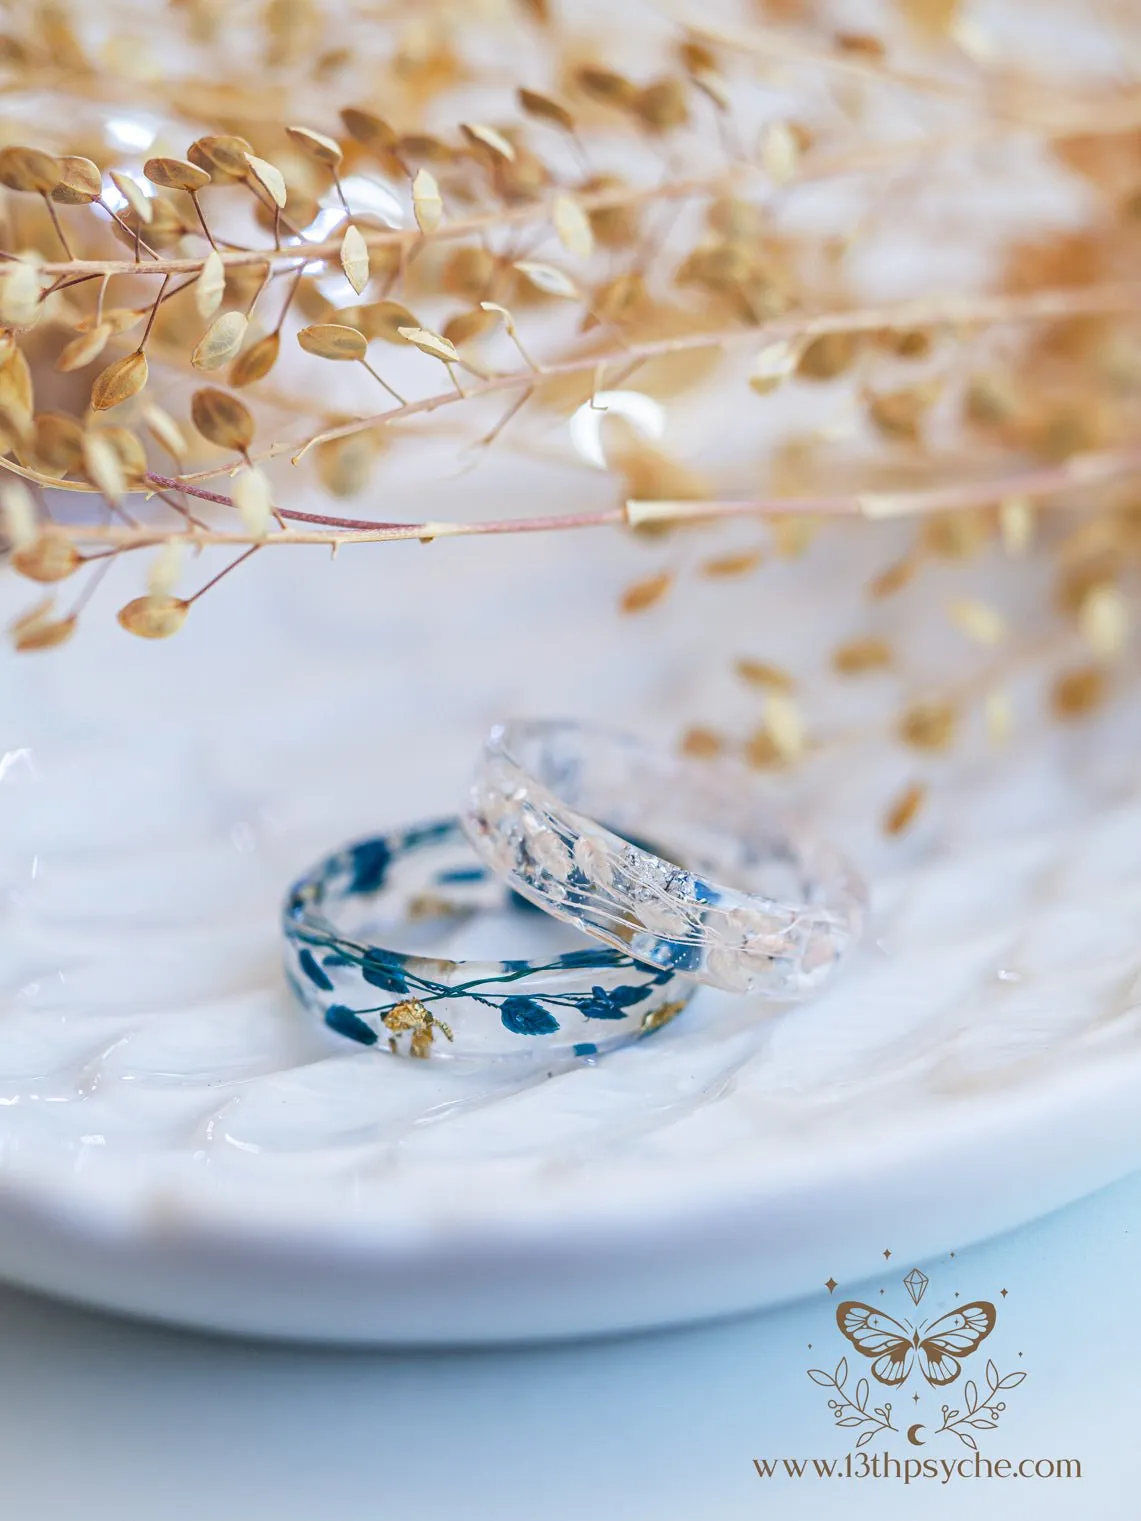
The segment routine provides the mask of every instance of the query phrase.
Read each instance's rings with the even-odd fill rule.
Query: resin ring
[[[816,989],[861,932],[866,893],[858,876],[834,850],[795,831],[772,808],[746,772],[726,764],[686,761],[655,750],[619,733],[558,721],[517,721],[495,727],[485,742],[463,824],[479,857],[530,901],[644,963],[731,991],[788,1000]]]
[[[694,989],[667,970],[637,963],[630,955],[584,939],[565,924],[536,911],[475,859],[457,820],[452,817],[352,844],[316,865],[289,890],[283,910],[287,978],[301,1003],[340,1036],[394,1053],[420,1058],[542,1056],[592,1057],[652,1032],[676,1016]],[[485,942],[510,950],[512,939],[526,945],[529,959],[468,959]]]

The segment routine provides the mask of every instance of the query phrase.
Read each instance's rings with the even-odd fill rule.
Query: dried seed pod
[[[340,110],[341,119],[350,135],[367,150],[377,155],[391,155],[396,152],[399,142],[399,136],[390,125],[374,113],[363,109],[350,107]]]
[[[149,158],[144,164],[143,173],[151,183],[162,188],[183,190],[188,193],[196,193],[211,183],[210,172],[189,161],[170,157]]]
[[[253,154],[246,154],[246,160],[250,176],[266,191],[274,205],[279,209],[283,209],[287,203],[288,192],[284,177],[277,167],[265,160]]]
[[[50,614],[54,604],[52,597],[46,599],[18,618],[9,627],[9,634],[16,651],[29,652],[57,647],[67,641],[74,632],[77,622],[75,615],[53,620]]]
[[[182,541],[170,540],[161,546],[148,567],[147,582],[149,592],[152,597],[169,597],[179,580],[185,559],[186,547]]]
[[[893,595],[903,589],[914,577],[918,568],[918,560],[914,557],[906,556],[887,567],[871,580],[867,588],[868,594],[873,600],[881,600]]]
[[[788,340],[777,340],[763,347],[757,355],[749,379],[750,388],[758,394],[765,395],[773,391],[796,370],[799,354],[797,347]]]
[[[205,387],[194,392],[191,399],[191,418],[196,429],[205,439],[220,448],[246,454],[253,441],[255,428],[253,416],[243,402],[229,393],[213,387]]]
[[[839,674],[848,676],[890,668],[893,658],[891,646],[883,638],[865,637],[849,641],[837,647],[832,653],[832,667]]]
[[[346,229],[340,251],[340,261],[346,277],[355,292],[359,295],[368,283],[370,275],[369,251],[366,241],[358,228],[351,223]]]
[[[495,314],[480,307],[468,311],[459,313],[448,319],[443,328],[442,335],[445,341],[457,348],[482,336],[496,324],[497,318]]]
[[[716,557],[704,562],[701,567],[701,573],[706,577],[718,579],[746,575],[758,568],[765,561],[762,551],[744,551],[739,553]]]
[[[119,454],[103,432],[90,432],[84,436],[83,457],[83,469],[89,480],[112,502],[117,502],[126,494],[127,480]]]
[[[724,738],[714,731],[701,726],[694,726],[687,730],[682,739],[681,748],[682,753],[693,758],[702,759],[711,759],[723,753],[725,746]]]
[[[68,155],[58,159],[59,180],[50,193],[52,200],[58,203],[71,205],[90,204],[100,199],[102,194],[102,176],[96,164],[86,157],[75,155]]]
[[[168,596],[152,596],[148,595],[134,599],[118,611],[117,620],[125,630],[139,637],[150,639],[160,639],[169,637],[180,630],[184,623],[190,606],[189,602]]]
[[[154,216],[154,208],[151,200],[135,180],[124,173],[112,169],[109,176],[116,189],[127,204],[134,216],[141,225],[150,225]]]
[[[146,384],[148,377],[148,364],[145,354],[140,350],[125,356],[106,367],[95,379],[92,386],[91,405],[96,411],[108,410],[123,403],[140,392]]]
[[[592,254],[594,247],[594,238],[589,218],[577,200],[567,194],[559,194],[555,199],[553,206],[553,220],[556,232],[565,249],[575,257],[585,259]]]
[[[638,91],[633,101],[633,110],[643,125],[653,132],[659,133],[671,130],[685,124],[690,119],[684,81],[675,77],[667,77],[652,82]]]
[[[180,428],[173,418],[162,408],[152,403],[145,409],[144,418],[148,430],[159,444],[177,461],[181,462],[187,451],[186,441]]]
[[[111,326],[107,323],[99,323],[86,332],[80,334],[66,345],[60,353],[55,368],[62,373],[67,373],[83,368],[99,356],[112,334]]]
[[[124,479],[129,487],[140,487],[144,482],[148,470],[145,448],[138,436],[127,427],[109,426],[100,430],[100,437],[110,448],[117,460]]]
[[[762,167],[776,185],[785,185],[795,177],[800,161],[801,144],[795,129],[786,121],[777,121],[769,124],[762,136],[759,155]]]
[[[1121,653],[1128,639],[1131,622],[1130,606],[1124,594],[1118,586],[1110,583],[1092,585],[1082,599],[1078,612],[1078,621],[1081,634],[1093,654],[1101,660],[1113,660]]]
[[[1033,539],[1035,516],[1034,505],[1025,497],[1015,497],[1004,500],[999,506],[999,526],[1004,547],[1008,555],[1019,556],[1025,553]]]
[[[523,275],[530,284],[545,294],[573,300],[580,299],[580,292],[569,276],[563,271],[552,265],[534,261],[525,260],[514,263],[513,268]]]
[[[406,340],[401,337],[400,331],[401,327],[416,328],[420,326],[418,319],[408,308],[393,300],[384,300],[358,308],[355,314],[358,325],[369,341],[376,339],[395,344],[403,344]]]
[[[239,472],[234,479],[231,493],[234,506],[250,534],[262,538],[268,531],[272,516],[271,498],[269,483],[265,476],[255,468],[250,467]]]
[[[839,376],[850,368],[860,349],[861,336],[853,333],[836,332],[821,335],[810,341],[801,352],[796,371],[798,378],[816,381],[829,381]]]
[[[956,711],[950,702],[937,698],[918,700],[908,706],[900,717],[898,729],[901,739],[914,748],[929,751],[937,751],[947,749],[954,738],[957,721]]]
[[[318,475],[322,485],[332,494],[339,497],[350,497],[362,491],[370,482],[376,448],[375,439],[364,432],[343,438],[331,440],[315,449],[314,453]]]
[[[212,317],[221,305],[225,294],[226,276],[225,268],[220,254],[217,249],[211,249],[194,284],[194,299],[199,315],[205,319]]]
[[[40,316],[44,288],[41,274],[34,264],[21,259],[10,263],[4,268],[0,285],[0,321],[9,326],[21,327],[33,324]]]
[[[35,543],[40,534],[39,515],[33,498],[27,486],[17,478],[8,478],[0,488],[0,525],[11,549],[18,550],[26,548]]]
[[[768,733],[778,754],[783,761],[790,762],[799,757],[804,750],[806,739],[803,717],[796,702],[785,690],[768,690],[765,701],[764,728]]]
[[[893,837],[900,835],[908,829],[919,812],[926,797],[926,789],[921,783],[912,783],[903,789],[890,806],[884,818],[883,825],[884,833]]]
[[[975,599],[962,598],[952,603],[948,610],[951,621],[969,638],[982,646],[992,647],[1002,642],[1007,632],[1006,621],[996,609]]]
[[[1108,690],[1107,676],[1104,667],[1099,665],[1090,665],[1065,672],[1056,678],[1051,690],[1050,700],[1053,714],[1060,719],[1071,720],[1085,717],[1103,704]]]
[[[48,412],[36,416],[34,420],[34,454],[43,471],[60,476],[81,470],[83,461],[83,430],[77,419],[60,413]]]
[[[436,230],[442,219],[443,205],[436,179],[427,169],[421,167],[416,174],[412,187],[412,198],[414,215],[421,233],[426,234]]]
[[[60,581],[73,574],[82,562],[81,557],[69,538],[59,530],[51,527],[42,530],[33,541],[16,549],[11,553],[10,562],[13,569],[32,580],[46,584]]]
[[[548,96],[536,91],[521,87],[517,91],[517,100],[523,112],[533,118],[551,123],[568,133],[574,133],[575,123],[571,112],[555,100]]]
[[[310,128],[294,126],[287,126],[285,130],[288,137],[313,159],[319,163],[334,170],[339,166],[343,158],[343,150],[335,140],[325,134]]]
[[[329,323],[311,325],[300,329],[297,335],[299,344],[306,352],[325,359],[341,361],[358,361],[364,358],[367,352],[367,341],[361,332],[349,326]]]
[[[674,583],[674,576],[668,572],[662,572],[656,575],[632,584],[623,593],[619,604],[622,612],[629,614],[645,611],[663,599]]]
[[[751,658],[740,658],[735,663],[734,669],[737,676],[749,684],[767,689],[771,691],[792,692],[794,685],[793,679],[786,671],[772,663]]]
[[[257,340],[235,358],[231,367],[229,379],[232,386],[239,388],[255,383],[268,375],[276,363],[280,350],[280,334],[275,330]]]
[[[43,195],[50,194],[60,182],[61,170],[59,162],[54,156],[36,148],[21,146],[10,146],[0,149],[0,183],[16,191]]]
[[[401,337],[421,351],[446,363],[457,363],[460,357],[451,343],[435,332],[419,327],[402,328],[398,330]]]
[[[104,307],[97,323],[95,314],[81,319],[74,325],[79,332],[88,332],[101,323],[106,325],[113,336],[119,335],[138,323],[150,308],[116,308]]]
[[[494,159],[501,159],[508,162],[515,162],[516,152],[514,145],[495,128],[481,123],[461,123],[459,130],[466,140],[477,149],[482,148],[488,150]]]
[[[574,72],[574,82],[577,89],[591,100],[621,110],[633,110],[638,93],[637,88],[629,79],[617,72],[600,66],[584,64]]]
[[[215,183],[232,183],[246,180],[248,170],[248,156],[252,151],[252,146],[243,138],[231,135],[204,136],[196,140],[187,151],[187,160],[208,172]]]
[[[191,362],[197,369],[208,370],[220,369],[238,354],[245,337],[248,321],[244,314],[236,311],[230,311],[219,315],[208,328],[192,353]]]

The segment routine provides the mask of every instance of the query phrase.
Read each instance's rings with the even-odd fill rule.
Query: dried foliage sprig
[[[1076,717],[1102,702],[1130,646],[1141,544],[1134,504],[1141,408],[1141,89],[1117,76],[1070,78],[1002,56],[955,0],[892,0],[866,32],[839,32],[799,0],[756,0],[756,26],[704,14],[633,40],[592,39],[543,0],[500,0],[473,22],[438,1],[353,18],[351,46],[317,0],[278,0],[225,17],[207,0],[188,0],[162,17],[165,58],[179,27],[190,74],[177,85],[139,68],[137,39],[89,38],[60,4],[33,5],[3,40],[3,87],[28,94],[0,129],[0,497],[9,564],[46,587],[86,571],[85,588],[66,615],[40,601],[11,628],[18,650],[45,649],[69,639],[94,590],[125,555],[153,550],[148,590],[119,611],[124,628],[152,639],[174,633],[217,576],[187,599],[174,596],[186,550],[219,543],[243,550],[222,575],[262,548],[611,527],[640,533],[652,548],[674,529],[752,517],[766,524],[766,545],[711,554],[700,573],[725,582],[804,549],[819,519],[905,519],[913,539],[867,586],[872,609],[890,600],[936,559],[972,562],[989,549],[1054,557],[1057,612],[1074,648],[1051,688],[1055,712]],[[662,399],[716,388],[760,443],[750,458],[710,478],[617,421],[604,430],[611,498],[582,512],[485,521],[384,521],[293,506],[313,477],[337,498],[359,493],[382,471],[389,442],[414,443],[432,415],[461,442],[518,447],[529,416],[572,416],[604,393]],[[913,221],[930,243],[989,233],[986,278],[889,302],[869,298],[857,266],[883,260]],[[1084,199],[1049,227],[1017,216],[1001,231],[971,225],[974,201],[1005,152]],[[696,754],[736,745],[754,765],[788,765],[813,744],[793,691],[745,661],[764,703],[761,727],[743,741],[695,728],[686,743]],[[922,753],[954,743],[963,704],[932,701],[901,713],[900,739]],[[891,667],[895,653],[873,619],[834,656],[844,680]],[[951,625],[980,648],[1004,641],[1007,619],[981,597],[964,595],[947,610]],[[527,32],[527,77],[506,81],[479,31]],[[624,611],[648,614],[678,582],[675,557],[623,593]],[[916,781],[885,810],[885,829],[899,834],[921,813],[926,787]],[[995,737],[1010,721],[994,685],[977,694]],[[99,511],[60,514],[63,493],[97,498]],[[825,189],[831,210],[806,223],[798,209]],[[59,113],[44,88],[84,110]],[[247,47],[226,44],[235,24],[246,28]],[[845,427],[820,426],[843,403]]]

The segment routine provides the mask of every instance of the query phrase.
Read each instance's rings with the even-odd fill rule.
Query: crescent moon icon
[[[925,1428],[923,1424],[917,1423],[908,1428],[907,1435],[907,1440],[913,1445],[917,1446],[927,1445],[919,1439],[917,1434]]]

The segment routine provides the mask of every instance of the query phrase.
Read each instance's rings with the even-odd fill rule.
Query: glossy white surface
[[[886,1238],[913,1258],[960,1246],[1101,1186],[1141,1162],[1141,889],[1135,876],[1141,805],[1135,760],[1141,711],[1128,697],[1099,725],[1052,738],[1038,732],[1036,692],[1026,694],[1023,739],[995,766],[970,737],[957,761],[937,764],[931,806],[906,842],[882,844],[877,818],[916,762],[889,743],[843,748],[814,768],[799,799],[870,878],[874,917],[869,944],[821,999],[785,1015],[711,993],[648,1044],[568,1073],[501,1078],[391,1061],[308,1027],[283,993],[278,967],[276,905],[291,875],[335,841],[456,805],[479,734],[501,714],[528,710],[621,721],[670,742],[685,722],[756,707],[722,672],[742,650],[785,662],[812,685],[836,637],[866,628],[858,557],[883,565],[892,528],[854,545],[841,537],[740,587],[698,581],[638,624],[618,619],[616,592],[662,554],[616,538],[380,548],[324,557],[272,551],[216,591],[169,646],[130,641],[102,605],[70,649],[0,665],[4,775],[0,790],[0,1275],[81,1299],[200,1326],[351,1341],[475,1341],[625,1329],[750,1308],[871,1270]],[[563,505],[542,466],[518,464],[518,500]],[[824,723],[842,724],[856,699],[849,690],[823,700]],[[1014,602],[1033,585],[1033,568],[1005,570]],[[913,596],[936,604],[945,589],[935,569]]]

